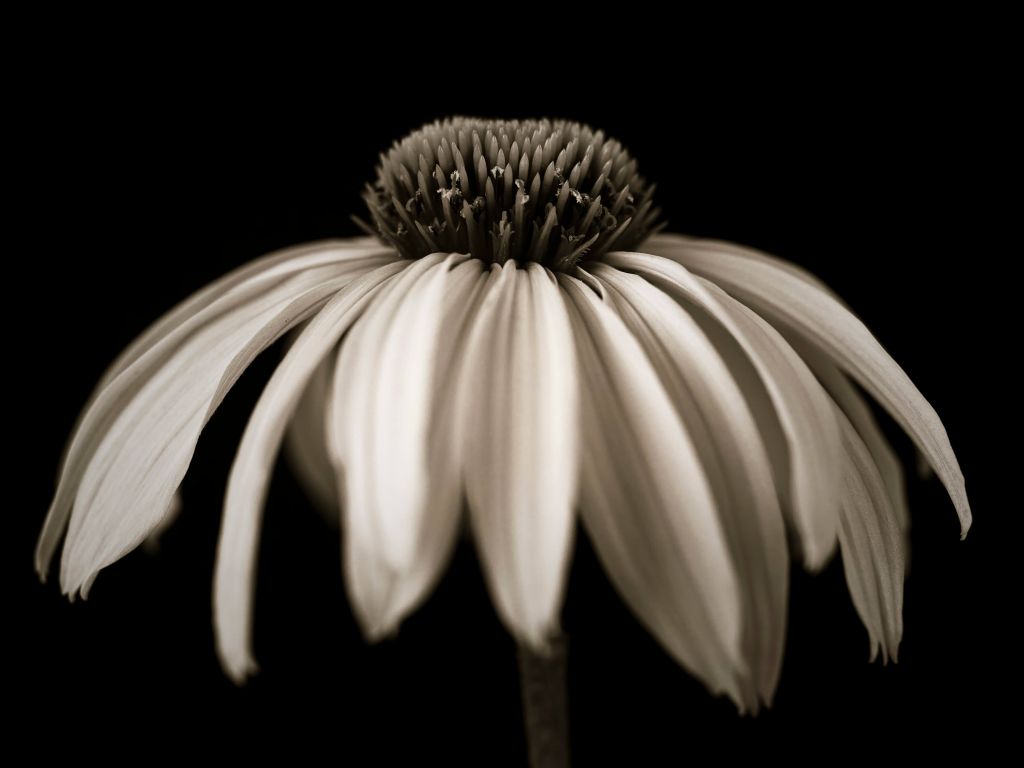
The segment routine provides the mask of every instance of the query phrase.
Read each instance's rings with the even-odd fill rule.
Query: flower
[[[306,245],[269,255],[210,285],[159,320],[123,353],[101,381],[74,431],[37,550],[36,567],[44,577],[62,536],[61,588],[85,597],[97,574],[168,522],[203,425],[255,355],[293,328],[297,334],[251,415],[229,478],[215,577],[217,648],[226,671],[239,682],[252,673],[251,609],[261,510],[273,463],[286,434],[301,477],[321,506],[335,509],[344,530],[344,577],[354,612],[369,639],[387,636],[428,595],[447,562],[463,521],[468,518],[498,614],[522,645],[543,651],[556,635],[577,511],[615,587],[667,651],[708,686],[751,710],[771,701],[778,679],[784,640],[790,550],[809,569],[821,568],[839,546],[852,598],[876,653],[895,658],[899,643],[907,516],[900,467],[855,384],[875,398],[903,426],[950,493],[966,535],[971,519],[963,479],[939,418],[896,363],[831,291],[797,266],[737,245],[657,232],[653,192],[621,145],[582,125],[557,121],[491,121],[457,118],[422,127],[381,156],[377,182],[366,190],[371,237]]]

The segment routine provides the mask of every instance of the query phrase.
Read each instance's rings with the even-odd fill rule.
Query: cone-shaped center
[[[488,262],[536,261],[556,270],[569,270],[583,258],[594,259],[611,249],[630,249],[650,233],[659,212],[652,205],[653,187],[637,174],[637,163],[619,143],[582,124],[558,120],[506,121],[456,117],[426,125],[397,142],[380,158],[377,181],[363,194],[379,234],[408,258],[418,258],[433,252],[464,252]]]

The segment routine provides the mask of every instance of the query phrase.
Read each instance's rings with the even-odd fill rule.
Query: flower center
[[[596,259],[609,250],[630,249],[650,233],[660,211],[652,206],[653,187],[636,173],[637,165],[620,143],[587,126],[561,120],[508,121],[455,117],[423,126],[396,143],[379,160],[376,184],[368,185],[364,197],[379,234],[407,258],[418,258],[434,252],[466,252],[486,262],[537,261],[554,270],[570,270],[582,259]]]

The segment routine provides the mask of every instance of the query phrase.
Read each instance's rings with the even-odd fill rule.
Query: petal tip
[[[868,663],[873,664],[878,658],[881,649],[883,660],[887,657],[884,649],[879,641],[872,637],[869,644],[869,656]]]
[[[973,516],[970,508],[965,499],[959,512],[961,527],[960,539],[961,541],[965,540],[972,525],[973,521]]]
[[[899,640],[897,640],[891,645],[888,656],[887,663],[898,664],[899,660]]]
[[[368,604],[366,600],[351,595],[349,600],[353,601],[353,614],[365,642],[369,644],[377,644],[396,637],[403,619],[407,615],[408,609],[393,603],[389,600],[382,604]]]
[[[83,601],[87,600],[91,589],[96,577],[97,573],[91,573],[79,587],[79,593]]]
[[[218,651],[223,671],[235,685],[240,687],[246,684],[250,678],[259,672],[259,666],[248,652],[232,652]]]
[[[397,619],[362,625],[361,627],[365,642],[372,644],[377,644],[395,638],[398,633],[400,621]]]
[[[42,583],[46,583],[52,565],[55,545],[47,534],[47,530],[45,526],[38,539],[34,554],[34,568]]]
[[[757,692],[749,677],[745,674],[734,670],[729,677],[713,685],[709,684],[709,688],[715,695],[725,695],[733,702],[739,715],[755,717],[759,714],[761,707],[761,694]]]
[[[838,537],[833,536],[827,543],[819,542],[812,538],[802,542],[803,546],[802,562],[806,571],[813,573],[818,573],[831,561],[837,550]]]

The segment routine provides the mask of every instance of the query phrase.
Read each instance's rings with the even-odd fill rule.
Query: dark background
[[[375,34],[376,53],[354,52],[340,43],[292,58],[266,39],[253,45],[263,54],[199,58],[191,40],[155,45],[145,34],[132,43],[110,39],[64,51],[53,73],[14,74],[17,183],[8,296],[12,358],[14,455],[6,475],[19,500],[7,511],[7,596],[14,604],[4,695],[15,708],[14,731],[40,750],[131,760],[173,752],[253,757],[273,751],[355,765],[364,761],[515,765],[525,761],[514,646],[490,607],[472,547],[464,545],[437,591],[391,641],[369,648],[358,633],[341,587],[338,534],[317,516],[282,462],[266,504],[255,618],[255,649],[263,671],[242,690],[231,685],[216,666],[210,618],[211,576],[224,485],[238,438],[280,351],[270,350],[245,374],[205,430],[182,490],[185,510],[156,557],[136,552],[102,573],[87,603],[68,604],[54,584],[38,585],[30,559],[68,432],[91,387],[114,356],[156,316],[213,278],[267,251],[302,241],[357,234],[348,214],[361,212],[359,190],[388,142],[426,121],[453,113],[569,117],[602,127],[626,143],[657,187],[670,230],[729,239],[763,248],[812,269],[847,300],[937,408],[961,463],[976,516],[971,535],[960,543],[955,512],[937,481],[917,478],[908,440],[889,429],[908,470],[913,549],[905,603],[905,633],[898,665],[868,664],[868,639],[849,601],[838,561],[814,577],[794,569],[785,664],[775,706],[757,718],[739,717],[726,701],[712,698],[665,654],[619,602],[582,534],[578,539],[564,615],[569,636],[572,751],[580,766],[633,758],[689,762],[694,749],[799,762],[857,751],[986,750],[1000,742],[1016,703],[1017,639],[1006,617],[1020,604],[1009,561],[1009,522],[1021,505],[1000,489],[1004,434],[1016,425],[1018,411],[1001,398],[1007,355],[1020,351],[1015,328],[1002,323],[1001,267],[1019,256],[993,234],[1011,208],[992,179],[1011,172],[1000,107],[1006,100],[983,60],[943,44],[907,48],[863,40],[829,59],[830,40],[780,66],[781,51],[770,47],[733,72],[723,66],[740,45],[726,39],[706,56],[685,56],[686,41],[630,39],[620,56],[614,46],[583,46],[577,53],[528,45],[456,68],[460,38],[409,47]]]

